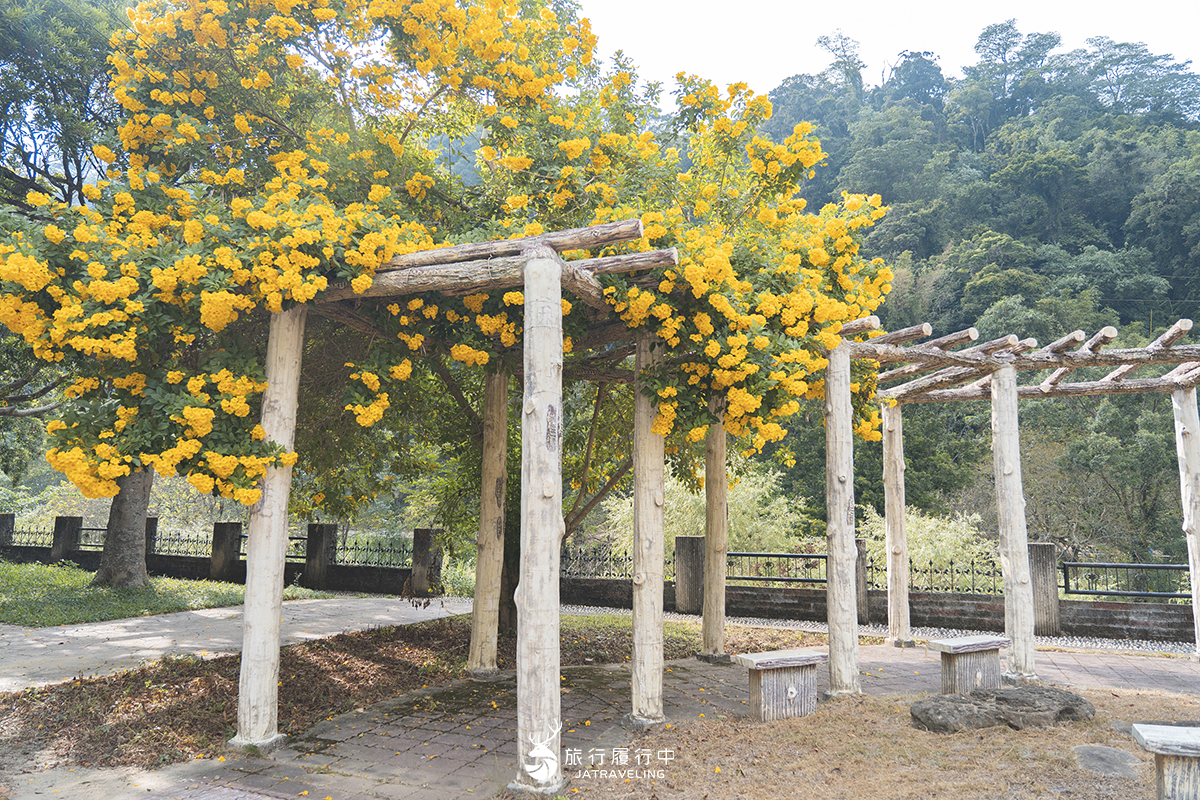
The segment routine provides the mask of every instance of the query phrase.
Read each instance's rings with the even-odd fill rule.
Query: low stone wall
[[[1059,600],[1061,636],[1193,642],[1194,634],[1191,605],[1178,604]],[[1002,596],[920,592],[911,592],[910,597],[910,618],[912,626],[1004,632],[1004,602]],[[824,622],[827,617],[825,593],[823,589],[726,586],[726,614],[730,617],[806,620]],[[560,598],[564,604],[631,608],[632,584],[630,579],[563,578],[560,583]],[[884,590],[868,591],[869,623],[885,624],[887,619],[887,598]],[[664,608],[674,612],[675,584],[668,583],[664,590]]]

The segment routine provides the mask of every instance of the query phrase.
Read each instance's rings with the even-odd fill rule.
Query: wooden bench
[[[1134,739],[1147,750],[1155,754],[1156,787],[1158,800],[1200,800],[1200,727],[1171,726],[1135,723],[1132,727]]]
[[[942,694],[968,693],[980,689],[997,688],[1001,686],[1001,664],[998,649],[1011,645],[1011,640],[1005,637],[979,635],[928,641],[927,650],[941,652]]]
[[[829,661],[826,652],[808,649],[793,649],[735,656],[737,661],[749,668],[749,684],[751,707],[761,721],[803,716],[815,711],[817,703],[817,665]]]

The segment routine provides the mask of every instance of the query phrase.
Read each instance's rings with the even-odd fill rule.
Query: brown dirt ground
[[[856,697],[821,703],[816,713],[804,718],[768,723],[739,719],[690,721],[640,737],[635,747],[675,753],[661,779],[634,781],[578,779],[571,782],[565,796],[582,798],[705,799],[819,797],[823,800],[918,800],[1026,800],[1046,798],[1085,800],[1128,800],[1155,797],[1153,757],[1112,725],[1116,721],[1196,719],[1200,698],[1149,692],[1084,691],[1098,711],[1093,720],[1024,731],[996,728],[950,735],[932,733],[913,727],[908,706],[919,697]],[[1122,749],[1139,759],[1138,780],[1102,775],[1080,768],[1072,748],[1081,745],[1100,745]]]
[[[126,765],[148,768],[215,754],[235,732],[240,656],[207,659],[173,658],[113,676],[77,680],[41,689],[0,695],[0,775],[8,764],[33,762],[42,769],[57,766],[116,767]],[[414,625],[369,630],[286,647],[281,652],[278,729],[287,735],[300,734],[321,720],[414,690],[463,677],[470,637],[470,617],[455,617]],[[630,658],[630,617],[563,617],[562,664],[568,666],[621,662]],[[737,652],[824,644],[824,637],[790,631],[730,627],[727,649]],[[665,640],[666,659],[692,656],[700,646],[697,627],[668,622]],[[510,668],[515,658],[515,634],[500,635],[497,665]]]

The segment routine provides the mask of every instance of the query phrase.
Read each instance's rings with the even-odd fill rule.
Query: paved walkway
[[[416,692],[323,722],[267,759],[228,754],[224,762],[197,761],[152,772],[129,770],[55,770],[0,777],[12,800],[57,796],[83,800],[121,800],[138,797],[160,800],[258,800],[304,797],[320,800],[444,800],[492,796],[516,775],[515,679],[509,672],[493,681],[460,683]],[[590,754],[627,748],[633,764],[637,745],[624,717],[629,708],[630,682],[627,666],[564,668],[562,704],[565,770],[574,753],[586,762]],[[1076,688],[1149,689],[1200,695],[1200,663],[1189,659],[1126,654],[1037,651],[1036,664],[1043,681]],[[687,659],[668,663],[664,678],[664,701],[668,721],[743,714],[747,705],[747,672],[740,666],[714,666]],[[939,657],[920,648],[902,650],[884,646],[860,647],[862,690],[871,695],[935,693],[940,689]],[[310,618],[302,632],[348,630],[351,610],[369,619],[367,624],[396,624],[382,615],[406,613],[407,603],[370,599],[351,601],[310,601],[306,613],[319,614],[323,602],[331,612],[328,629]],[[9,667],[10,643],[0,650],[0,662]],[[822,690],[829,672],[822,669]],[[663,754],[644,754],[653,761]],[[359,603],[353,608],[334,604]]]
[[[0,624],[0,692],[19,691],[29,687],[63,682],[81,675],[87,677],[124,671],[169,654],[206,657],[240,653],[242,641],[242,606],[148,616],[100,623],[41,628],[26,628]],[[284,645],[368,628],[411,623],[433,618],[470,612],[471,600],[451,598],[434,600],[426,608],[417,608],[408,600],[372,597],[287,601],[283,606],[281,634]]]

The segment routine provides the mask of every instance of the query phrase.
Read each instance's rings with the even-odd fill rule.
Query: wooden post
[[[484,394],[480,516],[477,541],[476,581],[472,614],[472,630],[467,669],[472,675],[480,677],[497,671],[497,643],[504,544],[504,525],[507,470],[507,441],[509,373],[503,368],[486,373]]]
[[[911,633],[909,594],[909,561],[906,532],[905,474],[906,468],[903,445],[902,405],[885,402],[881,404],[884,493],[885,491],[885,535],[888,607],[888,635],[885,641],[895,647],[914,647],[915,643]]]
[[[852,422],[850,348],[841,344],[828,353],[829,363],[825,372],[825,417],[827,453],[826,484],[828,559],[827,564],[827,601],[830,683],[827,696],[860,694],[856,588],[856,560]]]
[[[145,523],[145,551],[147,556],[155,553],[157,544],[158,517],[147,517]]]
[[[1008,650],[1007,669],[1004,675],[1006,681],[1017,683],[1037,680],[1034,664],[1034,625],[1033,596],[1028,557],[1028,546],[1020,455],[1017,383],[1016,368],[1005,365],[992,374],[992,418],[993,452],[999,527],[999,549],[1004,582],[1006,635],[1013,641]]]
[[[869,578],[868,574],[869,566],[869,558],[867,550],[867,541],[863,538],[855,538],[856,551],[855,574],[857,620],[860,625],[869,624],[869,596],[868,592]]]
[[[330,572],[335,560],[338,526],[331,523],[310,523],[307,527],[306,554],[305,564],[302,580],[304,586],[315,589],[324,589],[329,586]]]
[[[1029,559],[1034,607],[1034,634],[1042,636],[1061,636],[1061,623],[1058,588],[1057,547],[1053,542],[1029,543]]]
[[[242,577],[239,573],[238,565],[241,560],[241,546],[242,522],[215,522],[213,528],[212,545],[210,557],[209,580],[241,583]]]
[[[726,464],[727,436],[723,424],[723,413],[715,399],[710,402],[710,410],[718,417],[707,432],[705,454],[705,495],[706,499],[702,642],[699,659],[711,663],[730,663],[731,659],[724,651],[725,599],[725,586],[727,570],[728,536],[728,481]]]
[[[292,466],[268,467],[261,483],[262,496],[250,511],[242,648],[238,701],[238,733],[228,744],[240,748],[255,748],[263,753],[279,747],[286,738],[277,728],[280,636],[285,559],[288,542],[288,503],[292,474]],[[293,446],[307,306],[299,305],[271,316],[266,362],[267,388],[263,396],[261,423],[267,438],[291,452]]]
[[[704,554],[705,538],[698,536],[676,536],[674,541],[675,547],[675,611],[679,613],[694,614],[702,612],[703,606]]]
[[[562,354],[561,262],[550,248],[538,247],[528,252],[524,289],[524,365],[525,385],[522,424],[522,481],[520,578],[514,597],[518,616],[517,657],[517,689],[518,775],[509,787],[517,791],[555,794],[565,783],[560,764],[561,731],[559,625],[560,546],[565,529],[562,513],[561,460],[562,403],[561,398]]]
[[[1200,658],[1200,529],[1200,451],[1200,413],[1198,413],[1196,388],[1186,390],[1178,389],[1172,393],[1172,405],[1174,414],[1183,517],[1183,527],[1188,547],[1195,638],[1197,642],[1195,656]]]
[[[645,374],[661,361],[662,353],[654,348],[656,337],[644,329],[639,335],[636,346],[636,383],[634,421],[634,521],[633,542],[632,655],[631,662],[632,710],[630,718],[636,727],[644,728],[664,721],[663,704],[663,575],[665,526],[664,521],[665,486],[664,473],[665,439],[651,430],[657,413],[655,399],[645,394]]]
[[[410,584],[411,593],[416,597],[426,597],[431,595],[438,583],[440,570],[440,552],[435,543],[436,536],[441,533],[440,529],[425,528],[413,530],[412,565]]]
[[[59,516],[55,517],[50,559],[52,563],[64,560],[70,552],[79,549],[81,536],[81,531],[83,518],[79,516]]]

